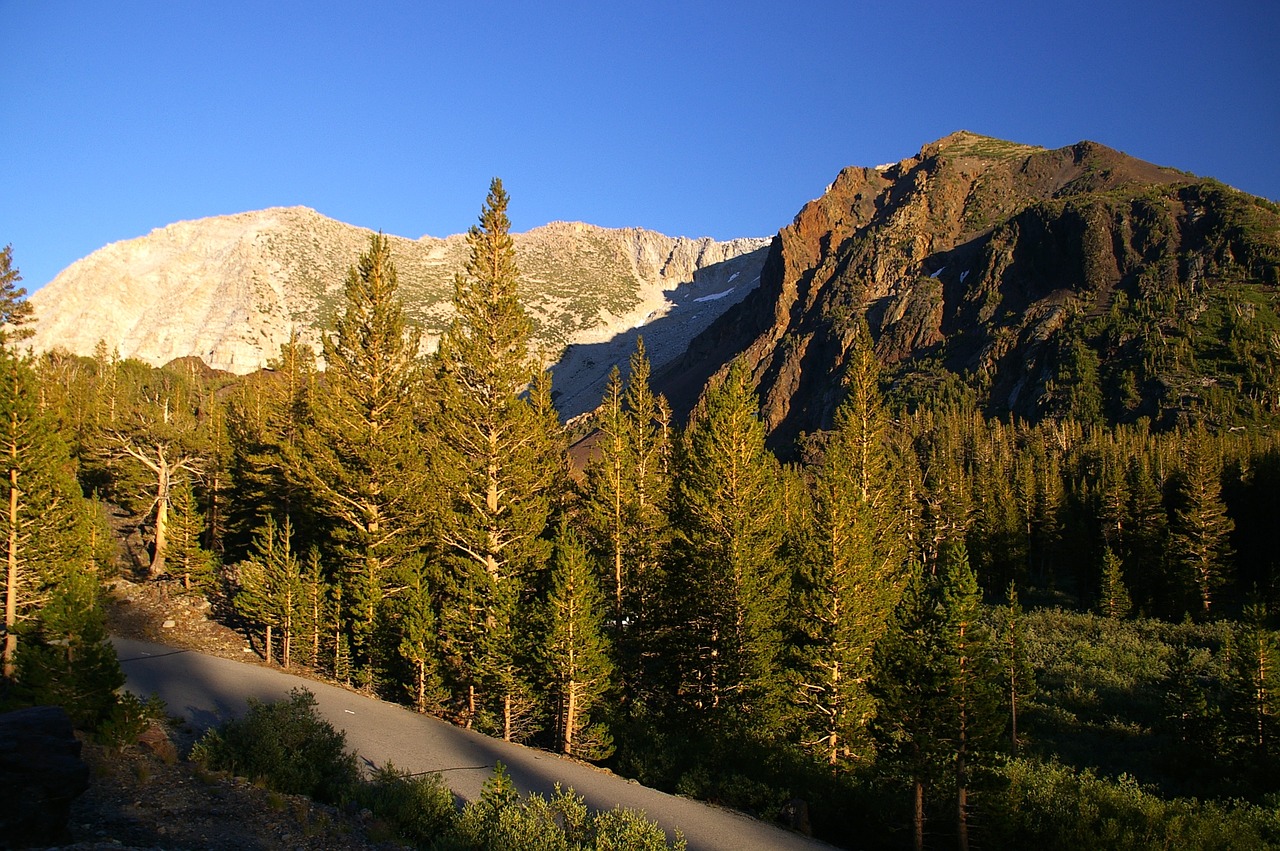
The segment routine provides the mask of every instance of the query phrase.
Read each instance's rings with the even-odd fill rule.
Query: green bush
[[[521,797],[502,764],[498,763],[494,774],[484,785],[481,796],[464,807],[452,832],[432,847],[439,850],[498,851],[517,848],[526,851],[680,851],[686,847],[682,836],[669,843],[664,832],[644,814],[634,810],[618,808],[595,814],[589,812],[582,797],[558,787],[550,798],[535,794]]]
[[[1091,771],[1076,771],[1059,764],[1013,759],[1003,768],[1007,783],[1001,801],[993,802],[984,843],[994,847],[1034,847],[1046,851],[1087,848],[1127,849],[1184,848],[1234,850],[1280,848],[1280,812],[1242,802],[1202,802],[1193,798],[1163,799],[1125,774],[1115,780],[1099,777]]]
[[[128,692],[122,692],[118,696],[115,704],[106,717],[98,726],[94,738],[101,744],[119,749],[136,742],[139,736],[154,722],[165,718],[165,703],[158,697],[153,695],[145,701]]]
[[[593,844],[589,846],[594,851],[663,851],[670,848],[684,848],[684,840],[678,836],[674,844],[669,844],[665,833],[641,811],[624,808],[617,808],[597,814],[593,820]]]
[[[350,799],[355,792],[359,774],[355,757],[345,751],[345,735],[317,715],[315,695],[307,689],[293,689],[288,700],[265,704],[251,698],[248,711],[243,718],[229,721],[205,734],[193,749],[192,759],[212,769],[224,770],[265,783],[276,791],[306,795],[318,800],[335,803]]]
[[[361,784],[356,797],[360,804],[388,826],[402,842],[423,847],[453,829],[457,814],[453,796],[439,774],[413,775],[399,771],[389,764],[376,770],[368,782]]]

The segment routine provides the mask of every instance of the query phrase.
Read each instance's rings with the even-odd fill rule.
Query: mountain
[[[686,354],[657,377],[679,411],[690,409],[708,378],[725,373],[732,358],[744,356],[761,393],[762,413],[776,448],[791,447],[799,436],[829,426],[842,395],[842,372],[860,327],[868,328],[898,398],[909,404],[928,398],[970,399],[991,414],[1036,418],[1069,414],[1085,422],[1150,420],[1165,427],[1195,416],[1222,423],[1280,412],[1280,206],[1185,172],[1150,164],[1089,141],[1052,151],[961,131],[926,146],[914,157],[878,168],[847,168],[774,239],[757,289],[694,340]]]
[[[213,367],[243,374],[263,367],[295,330],[318,349],[319,335],[339,307],[346,272],[367,247],[370,231],[333,220],[305,207],[277,208],[172,224],[135,239],[111,244],[71,265],[30,297],[37,315],[34,349],[62,348],[87,356],[101,340],[124,356],[159,365],[180,357],[197,356]],[[642,327],[655,363],[679,355],[692,337],[755,286],[769,242],[764,239],[714,240],[675,238],[640,229],[605,229],[583,224],[557,222],[514,237],[524,290],[521,297],[535,320],[537,342],[550,361],[561,360],[567,346],[587,347],[588,353],[571,351],[558,370],[562,411],[570,415],[596,406],[601,384],[613,362],[605,363],[602,347],[617,335]],[[469,254],[463,234],[442,238],[390,238],[407,311],[424,329],[431,344],[450,321],[454,278]]]

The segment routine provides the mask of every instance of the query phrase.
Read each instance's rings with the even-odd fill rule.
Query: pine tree
[[[887,453],[885,419],[879,395],[879,369],[868,343],[857,349],[850,368],[849,397],[836,413],[835,424],[816,483],[816,540],[803,571],[798,625],[803,634],[795,694],[801,713],[801,743],[833,768],[842,763],[867,760],[869,755],[868,726],[874,714],[874,702],[868,690],[873,648],[885,630],[899,591],[906,546]]]
[[[447,652],[455,666],[454,675],[466,693],[467,719],[477,717],[485,685],[499,705],[503,737],[513,738],[518,715],[525,718],[529,692],[525,620],[532,614],[530,592],[536,588],[548,553],[542,536],[548,525],[556,474],[564,469],[563,459],[547,455],[558,452],[559,436],[550,434],[549,395],[544,384],[535,386],[534,401],[523,395],[534,381],[536,369],[528,351],[533,328],[517,297],[518,272],[507,212],[508,198],[499,179],[493,180],[477,226],[468,230],[469,261],[455,282],[455,320],[442,336],[435,360],[440,407],[436,422],[434,469],[450,498],[442,520],[442,538],[452,563],[449,579],[452,615],[447,625]]]
[[[17,654],[18,695],[26,702],[34,704],[56,704],[65,707],[77,727],[93,728],[107,719],[116,703],[117,691],[125,681],[113,647],[108,639],[105,617],[99,602],[99,584],[97,572],[83,563],[69,567],[49,594],[34,620],[35,624]]]
[[[1055,569],[1060,565],[1063,534],[1063,508],[1064,496],[1060,453],[1062,442],[1049,440],[1050,427],[1043,427],[1033,441],[1030,450],[1036,494],[1034,511],[1029,517],[1031,532],[1031,557],[1032,565],[1039,582],[1052,587]]]
[[[297,487],[309,494],[311,508],[328,522],[328,535],[339,556],[357,680],[364,686],[374,686],[377,666],[395,653],[376,635],[379,613],[396,566],[419,548],[421,534],[428,525],[434,481],[428,471],[418,422],[422,391],[418,333],[407,328],[389,241],[380,234],[370,237],[369,249],[347,275],[343,306],[332,333],[323,339],[325,369],[323,389],[311,398],[309,423],[299,435],[296,454],[289,454],[289,468]]]
[[[1006,603],[999,611],[999,633],[996,639],[999,643],[1000,662],[1009,712],[1010,751],[1016,757],[1021,746],[1019,734],[1019,711],[1036,691],[1034,667],[1030,659],[1025,619],[1015,584],[1010,582],[1006,598]]]
[[[456,279],[454,303],[458,316],[441,340],[437,359],[443,403],[442,467],[459,471],[459,492],[444,531],[449,544],[497,579],[509,577],[521,569],[522,551],[544,530],[548,509],[542,470],[538,469],[535,411],[521,395],[533,381],[535,370],[528,351],[533,328],[517,297],[518,274],[506,211],[508,200],[499,180],[494,179],[478,225],[471,228],[467,237],[471,252],[465,273]]]
[[[100,339],[94,348],[95,377],[94,426],[99,428],[115,426],[117,413],[118,393],[119,354],[117,349],[110,352],[105,340]]]
[[[1121,559],[1108,547],[1104,552],[1102,578],[1099,601],[1099,611],[1104,617],[1119,619],[1127,616],[1131,608],[1131,599],[1124,582]]]
[[[229,505],[233,488],[231,475],[232,451],[226,405],[214,388],[205,386],[201,403],[203,448],[205,458],[198,496],[205,522],[200,542],[206,551],[218,558],[224,557],[229,529]]]
[[[104,718],[115,702],[115,691],[124,682],[113,648],[109,645],[99,602],[95,515],[80,493],[70,455],[41,406],[39,383],[28,362],[17,355],[16,345],[31,333],[23,327],[33,313],[17,283],[21,278],[13,265],[10,247],[0,249],[0,474],[7,485],[4,504],[5,566],[0,582],[3,588],[3,649],[0,655],[0,677],[5,685],[16,685],[18,695],[31,702],[63,704],[78,724],[92,726]]]
[[[950,677],[939,636],[940,593],[936,582],[927,579],[918,563],[911,564],[902,596],[894,610],[887,633],[875,648],[875,673],[871,690],[879,706],[872,728],[877,740],[879,769],[895,781],[905,783],[911,791],[914,848],[919,851],[924,847],[927,793],[944,779],[949,756],[947,701]]]
[[[608,376],[601,404],[595,415],[597,455],[588,462],[585,471],[585,504],[588,525],[594,542],[594,548],[607,568],[606,573],[615,642],[621,637],[627,613],[624,598],[629,579],[625,572],[626,562],[626,540],[629,535],[630,450],[626,417],[623,405],[624,389],[620,370],[615,365]]]
[[[318,549],[313,547],[309,550],[302,572],[300,605],[297,629],[299,644],[305,651],[307,664],[315,670],[320,668],[327,626],[333,618],[331,599],[332,592]]]
[[[121,410],[116,426],[103,432],[103,452],[109,456],[116,469],[112,487],[117,498],[127,503],[140,503],[151,517],[153,530],[152,556],[148,571],[150,579],[159,579],[165,575],[169,544],[172,486],[175,479],[183,475],[200,475],[207,456],[200,432],[200,415],[198,377],[179,368],[167,369],[149,371],[134,390],[125,410]]]
[[[557,538],[547,608],[547,636],[543,653],[556,700],[557,738],[563,753],[593,760],[605,759],[613,752],[612,739],[604,725],[592,721],[591,713],[604,699],[611,686],[612,664],[603,625],[604,600],[585,548],[572,531],[562,526]]]
[[[790,575],[778,556],[782,535],[777,500],[778,464],[764,446],[764,429],[745,365],[736,362],[723,382],[707,391],[704,413],[686,431],[675,500],[675,528],[681,560],[674,625],[681,663],[679,690],[685,702],[710,721],[723,724],[729,732],[746,731],[765,738],[775,733],[783,724],[787,687],[781,665],[781,628],[790,591]]]
[[[1232,638],[1232,667],[1229,683],[1230,697],[1228,709],[1231,716],[1233,737],[1249,757],[1249,761],[1255,768],[1265,770],[1275,768],[1269,761],[1277,753],[1277,737],[1280,733],[1280,645],[1274,632],[1266,628],[1266,606],[1256,597],[1245,606],[1243,617]]]
[[[200,544],[205,526],[204,520],[196,504],[195,495],[189,478],[184,475],[176,478],[171,485],[170,499],[171,509],[167,562],[169,573],[180,578],[186,591],[194,589],[206,595],[214,591],[218,580],[215,557]]]
[[[3,527],[6,540],[6,564],[3,579],[4,624],[3,677],[11,681],[15,675],[20,636],[71,572],[88,569],[93,563],[93,552],[88,543],[88,520],[67,450],[38,408],[38,387],[29,366],[8,348],[0,345],[0,462],[6,487]]]
[[[974,769],[980,767],[1000,726],[999,701],[989,636],[979,617],[981,597],[963,542],[945,546],[939,575],[930,582],[914,569],[886,636],[876,650],[876,675],[873,691],[881,705],[874,725],[885,770],[911,786],[916,849],[923,848],[926,801],[930,788],[949,787],[955,794],[957,836],[962,848],[968,848],[969,792]]]
[[[514,580],[488,582],[484,596],[484,620],[476,645],[476,669],[479,673],[478,685],[481,694],[497,697],[478,709],[478,721],[484,731],[501,736],[506,741],[525,742],[540,729],[540,711],[542,702],[535,690],[536,666],[536,625],[531,622],[536,613],[532,601],[524,599],[523,590]],[[487,581],[487,575],[481,574],[482,581]]]
[[[1172,589],[1168,588],[1167,570],[1169,519],[1163,503],[1161,483],[1157,482],[1148,460],[1140,455],[1130,459],[1127,472],[1129,503],[1125,527],[1128,531],[1124,538],[1124,564],[1132,579],[1132,592],[1146,611],[1155,612],[1167,607]]]
[[[439,705],[442,687],[439,665],[440,656],[436,615],[433,608],[439,584],[424,557],[418,556],[401,563],[399,584],[402,590],[395,599],[393,615],[399,637],[398,652],[402,660],[410,667],[412,679],[405,687],[414,708],[420,713],[431,711]]]
[[[314,540],[315,521],[307,515],[308,501],[298,475],[289,475],[291,465],[299,458],[301,437],[309,419],[309,404],[316,382],[315,353],[301,341],[295,330],[265,371],[247,376],[238,383],[227,414],[231,456],[229,473],[235,484],[235,500],[229,507],[228,525],[234,552],[243,553],[247,548],[253,532],[270,516],[281,511],[294,518],[302,539]]]
[[[252,557],[238,566],[239,588],[233,599],[234,606],[241,615],[262,626],[264,631],[264,657],[269,664],[272,660],[274,642],[273,633],[278,630],[280,635],[280,660],[285,668],[291,663],[293,633],[302,599],[302,567],[291,548],[292,528],[287,518],[279,527],[273,518],[269,517],[256,536]]]
[[[969,809],[968,796],[974,768],[979,766],[998,727],[996,679],[991,668],[990,637],[980,618],[981,594],[964,545],[958,544],[949,548],[944,562],[946,569],[942,594],[943,657],[949,672],[946,732],[950,732],[957,810],[957,837],[962,851],[968,850]]]
[[[948,410],[944,412],[931,424],[932,417],[923,418],[917,427],[922,433],[917,441],[923,444],[918,449],[923,476],[921,523],[921,548],[927,570],[935,572],[947,543],[963,539],[971,525],[973,512],[973,484],[964,465],[969,452],[962,435],[962,413]]]
[[[1178,501],[1170,536],[1171,557],[1180,567],[1196,598],[1201,615],[1209,616],[1218,593],[1229,581],[1231,551],[1229,536],[1234,527],[1222,498],[1220,462],[1208,435],[1200,428],[1185,437],[1183,463],[1177,489]]]
[[[596,557],[607,566],[604,583],[610,597],[612,636],[625,701],[634,700],[642,689],[642,671],[659,588],[662,584],[661,569],[669,538],[667,508],[670,485],[667,461],[670,451],[661,398],[654,396],[649,385],[650,368],[642,339],[638,339],[625,386],[617,367],[611,373],[597,417],[597,455],[587,464],[584,497],[586,524]]]
[[[34,319],[34,308],[26,299],[26,289],[17,285],[22,279],[18,269],[12,265],[12,245],[6,245],[0,252],[0,347],[12,347],[16,353],[16,345],[30,336],[35,332],[27,326]]]
[[[1030,544],[1027,532],[1027,518],[1022,515],[1017,494],[1014,451],[1010,429],[996,420],[985,422],[978,420],[974,422],[975,444],[972,476],[974,503],[973,521],[967,539],[975,554],[976,569],[984,586],[989,589],[1002,589],[1011,581],[1024,580]]]

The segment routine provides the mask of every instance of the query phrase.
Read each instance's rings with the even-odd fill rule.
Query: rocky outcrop
[[[992,413],[1012,411],[1031,418],[1061,412],[1064,339],[1074,333],[1104,362],[1117,356],[1150,363],[1139,327],[1160,335],[1159,305],[1211,291],[1214,281],[1255,284],[1266,289],[1267,304],[1274,308],[1280,245],[1280,218],[1274,205],[1173,169],[1154,166],[1092,142],[1049,151],[961,132],[924,147],[918,155],[887,167],[845,169],[820,198],[806,205],[773,242],[758,289],[691,343],[688,354],[659,377],[679,409],[689,409],[706,380],[724,372],[733,357],[745,358],[761,391],[762,414],[776,447],[786,448],[802,433],[828,427],[841,399],[843,370],[861,322],[869,327],[880,357],[900,383],[932,380],[948,372],[975,390]],[[1157,416],[1168,394],[1169,376],[1134,366],[1136,387],[1122,414]],[[1108,343],[1088,320],[1107,317],[1116,305],[1133,327]]]
[[[263,367],[295,330],[318,349],[319,335],[338,309],[346,272],[367,247],[370,231],[338,222],[305,207],[279,208],[172,224],[139,238],[109,245],[73,264],[29,298],[37,313],[35,349],[61,348],[89,356],[100,340],[122,355],[158,365],[183,356],[197,356],[214,368],[242,374]],[[522,278],[522,298],[535,321],[537,344],[555,361],[569,344],[594,345],[666,316],[685,299],[706,295],[697,285],[705,278],[708,286],[734,277],[738,298],[707,303],[701,314],[714,317],[737,301],[758,278],[767,239],[742,239],[725,242],[671,237],[640,229],[604,229],[580,223],[557,222],[514,237]],[[463,235],[439,239],[389,237],[407,310],[432,342],[450,321],[454,277],[463,267],[468,251]],[[702,325],[673,321],[664,326],[672,340],[658,357],[677,355]]]
[[[81,743],[75,738],[70,719],[61,707],[42,706],[18,710],[0,715],[0,820],[0,848],[48,847],[66,838],[71,803],[88,788],[89,768],[80,758]]]

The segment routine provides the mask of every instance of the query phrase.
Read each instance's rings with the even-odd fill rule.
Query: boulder
[[[178,757],[176,747],[164,728],[157,724],[153,724],[138,736],[137,743],[141,748],[157,757],[167,764],[174,764]]]
[[[14,711],[0,715],[0,791],[0,848],[17,848],[52,845],[66,839],[71,803],[88,788],[89,768],[80,758],[81,743],[75,738],[72,723],[62,707],[39,706]]]

